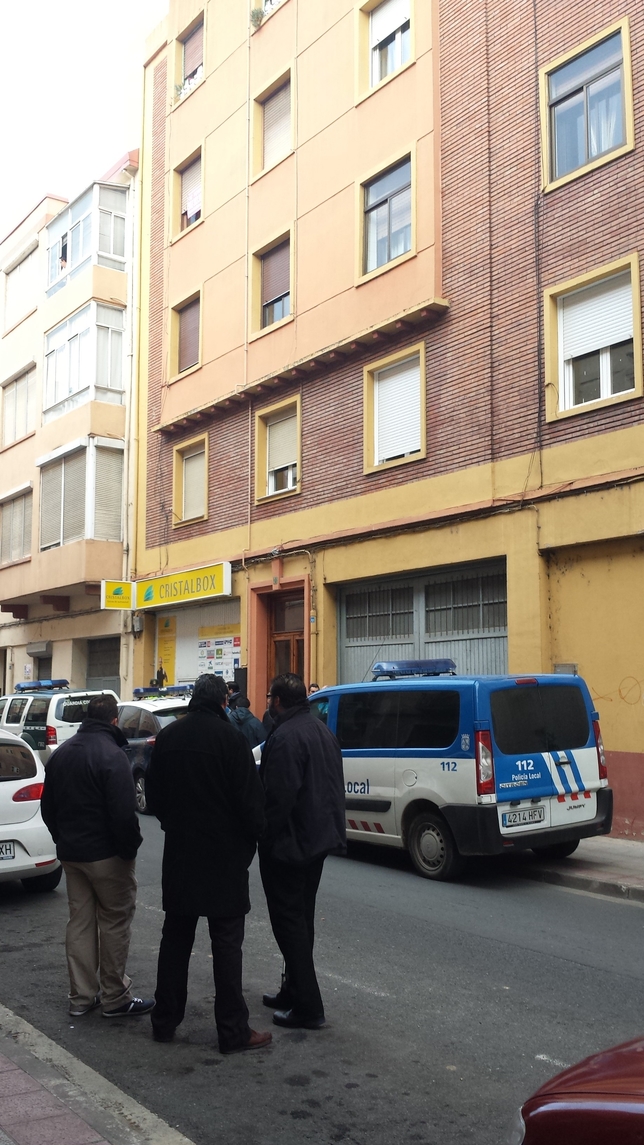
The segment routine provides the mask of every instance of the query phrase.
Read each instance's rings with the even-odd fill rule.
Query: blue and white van
[[[497,854],[530,847],[541,856],[564,857],[574,852],[580,839],[610,832],[612,821],[612,803],[598,719],[586,683],[575,675],[499,676],[457,676],[453,661],[407,661],[375,665],[373,682],[327,687],[310,698],[311,712],[326,723],[340,741],[344,761],[347,838],[407,849],[420,875],[437,880],[453,878],[462,870],[465,856]]]

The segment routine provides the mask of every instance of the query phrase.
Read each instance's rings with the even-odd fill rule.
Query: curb
[[[613,880],[554,869],[531,864],[522,869],[518,867],[513,873],[523,878],[552,884],[623,900],[644,903],[644,886],[629,885]]]

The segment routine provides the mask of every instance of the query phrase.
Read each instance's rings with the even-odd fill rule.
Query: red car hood
[[[593,1055],[574,1066],[558,1074],[537,1090],[533,1097],[572,1094],[596,1094],[637,1095],[644,1097],[644,1038],[639,1038]]]

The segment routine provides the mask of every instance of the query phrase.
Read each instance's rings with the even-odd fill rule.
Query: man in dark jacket
[[[237,728],[248,742],[252,749],[265,741],[266,735],[262,722],[255,717],[250,710],[250,701],[245,697],[239,696],[234,709],[229,712],[229,719],[232,725]]]
[[[231,725],[225,713],[226,685],[222,679],[210,673],[198,677],[186,717],[170,724],[158,734],[146,776],[146,797],[150,811],[159,818],[165,837],[162,874],[163,908],[166,913],[159,953],[155,1011],[152,1016],[153,1034],[156,1041],[171,1041],[185,1014],[189,962],[199,916],[207,916],[211,940],[215,986],[215,1020],[222,1054],[264,1047],[271,1041],[271,1033],[257,1033],[249,1028],[248,1011],[242,992],[242,946],[246,913],[250,910],[248,872],[263,825],[263,793],[249,745]]]
[[[277,723],[263,748],[260,775],[265,791],[266,830],[259,844],[260,869],[274,935],[285,961],[285,973],[279,993],[263,995],[263,1003],[275,1010],[273,1021],[280,1027],[318,1029],[325,1025],[324,1010],[313,961],[315,902],[325,858],[330,852],[343,853],[346,848],[345,799],[342,758],[339,744],[328,728],[311,714],[303,681],[297,675],[283,674],[272,680],[270,710]]]
[[[132,997],[126,966],[136,899],[135,857],[142,840],[139,828],[131,767],[122,747],[127,742],[117,725],[117,704],[112,694],[93,697],[78,732],[53,753],[47,765],[41,806],[42,816],[57,846],[57,853],[65,871],[70,915],[66,933],[66,950],[70,981],[70,1014],[77,1017],[101,1005],[104,1018],[129,1016],[150,1012],[155,1002]]]

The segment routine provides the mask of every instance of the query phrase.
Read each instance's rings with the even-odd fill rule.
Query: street
[[[288,1145],[300,1141],[381,1145],[395,1141],[437,1145],[496,1145],[504,1141],[514,1110],[536,1087],[561,1068],[599,1049],[642,1034],[644,907],[514,877],[502,861],[478,861],[459,884],[433,884],[415,876],[405,855],[364,846],[345,859],[328,859],[318,899],[317,965],[329,1022],[322,1032],[275,1032],[271,1049],[226,1058],[218,1054],[212,1012],[211,962],[205,921],[201,923],[193,956],[187,1017],[173,1045],[154,1044],[148,1018],[104,1022],[99,1011],[73,1020],[66,1013],[67,979],[63,945],[67,909],[63,883],[55,894],[32,897],[17,884],[0,885],[1,1002],[198,1144]],[[129,967],[139,996],[152,995],[161,922],[160,873],[162,834],[155,819],[141,818],[145,841],[138,860],[139,896]],[[270,930],[256,863],[251,870],[252,911],[247,920],[244,981],[253,1029],[270,1029],[271,1013],[261,1005],[261,992],[279,987],[281,961]]]

